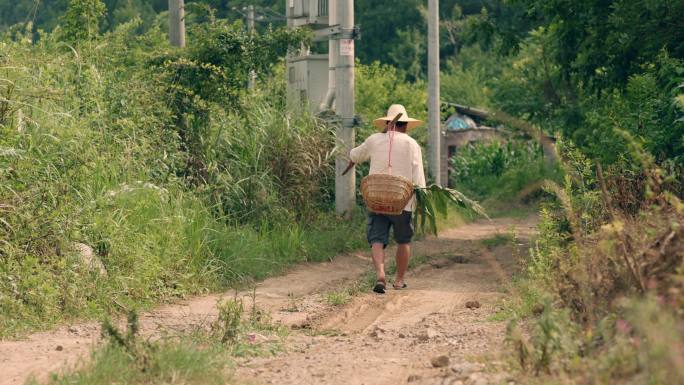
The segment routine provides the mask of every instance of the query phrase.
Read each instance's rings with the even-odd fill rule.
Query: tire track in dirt
[[[510,231],[512,226],[520,239],[527,239],[534,234],[535,218],[523,220],[499,219],[492,222],[478,222],[442,233],[439,237],[415,243],[414,252],[418,255],[442,255],[408,273],[409,290],[391,290],[385,295],[366,293],[355,297],[343,307],[322,309],[323,314],[311,316],[315,321],[308,332],[294,332],[287,341],[287,353],[274,357],[249,359],[241,362],[236,372],[238,383],[261,384],[400,384],[410,382],[414,384],[508,384],[506,373],[484,374],[483,367],[468,362],[493,359],[500,352],[505,332],[505,323],[490,320],[505,292],[508,279],[516,264],[514,246],[509,244],[488,250],[479,240]],[[434,368],[430,359],[446,355],[450,363],[444,367]],[[475,309],[466,309],[466,301],[478,301],[482,307]]]
[[[309,383],[380,384],[398,380],[406,382],[406,373],[417,370],[406,363],[446,349],[446,345],[465,346],[469,352],[478,352],[479,342],[466,339],[469,335],[487,335],[486,318],[494,311],[492,306],[501,295],[495,274],[481,259],[481,247],[476,241],[509,231],[513,226],[521,238],[529,237],[534,232],[535,218],[519,219],[502,218],[491,221],[481,221],[443,232],[439,237],[414,242],[414,255],[435,255],[458,256],[452,261],[445,259],[417,268],[408,275],[410,289],[403,291],[390,290],[386,296],[362,295],[354,298],[348,305],[341,309],[322,303],[321,294],[340,288],[356,280],[370,268],[369,253],[365,252],[337,256],[332,262],[298,265],[282,276],[270,278],[256,285],[255,291],[229,292],[196,297],[140,314],[141,334],[152,337],[162,332],[190,330],[217,318],[216,303],[223,298],[240,296],[249,307],[253,294],[259,308],[269,312],[275,322],[290,326],[307,326],[319,331],[334,329],[341,335],[334,337],[310,335],[297,331],[288,339],[286,356],[242,362],[235,375],[244,382],[296,384]],[[82,322],[31,335],[21,340],[0,342],[0,385],[22,385],[30,375],[45,379],[47,374],[86,359],[99,341],[100,329],[97,322]],[[446,328],[437,339],[421,340],[425,325],[432,325],[436,330]],[[474,312],[463,308],[463,301],[476,299],[485,305]],[[496,260],[508,272],[513,266],[513,259],[505,254]],[[459,333],[447,328],[451,318],[465,325]],[[382,366],[382,371],[375,377],[369,375],[376,369],[373,363]],[[368,345],[369,334],[375,335],[376,345]],[[463,264],[454,262],[464,256],[472,262]],[[341,349],[346,359],[337,361],[336,356]],[[298,311],[289,311],[294,302]],[[386,254],[393,255],[394,251],[391,247]],[[319,362],[317,356],[328,360]]]
[[[140,331],[143,336],[153,336],[163,332],[181,332],[193,329],[200,325],[206,325],[217,318],[216,302],[226,298],[242,297],[247,305],[251,304],[254,293],[260,308],[272,313],[275,321],[288,325],[306,323],[310,313],[281,311],[292,300],[328,288],[331,282],[341,285],[356,278],[367,270],[367,262],[355,254],[337,256],[332,262],[299,264],[281,276],[270,278],[256,285],[255,290],[236,291],[194,297],[174,304],[164,305],[154,310],[140,314]],[[0,341],[0,385],[22,385],[32,374],[39,379],[45,379],[49,373],[77,364],[80,360],[88,359],[90,353],[100,340],[100,327],[98,322],[83,322],[63,326],[51,331],[35,333],[23,339],[11,341]]]

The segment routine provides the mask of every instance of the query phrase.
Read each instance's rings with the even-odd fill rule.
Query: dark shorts
[[[389,234],[390,228],[393,228],[394,239],[399,244],[405,244],[410,243],[414,233],[412,222],[412,212],[408,211],[404,211],[399,215],[389,215],[369,213],[367,223],[367,239],[370,245],[377,243],[381,243],[386,247],[389,242]]]

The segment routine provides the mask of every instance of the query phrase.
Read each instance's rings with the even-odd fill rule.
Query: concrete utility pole
[[[184,10],[184,0],[169,0],[169,36],[170,44],[179,47],[185,47],[185,33]]]
[[[428,105],[428,128],[429,132],[428,141],[428,149],[429,173],[437,185],[442,186],[440,168],[441,130],[440,103],[440,96],[439,31],[439,0],[428,0]]]
[[[335,98],[336,112],[341,121],[336,131],[337,143],[342,153],[336,157],[336,173],[335,194],[336,210],[338,214],[350,217],[355,204],[355,172],[350,172],[343,176],[341,174],[348,164],[347,153],[355,144],[354,120],[355,108],[354,88],[355,84],[354,65],[354,39],[347,34],[352,32],[354,27],[354,0],[337,0],[337,12],[336,16],[342,32],[343,37],[338,43],[336,74],[335,72],[336,94]]]
[[[248,30],[251,36],[255,31],[255,9],[254,5],[249,5],[247,8],[247,20]],[[252,90],[255,86],[256,80],[256,73],[252,69],[249,75],[248,84],[248,88]]]
[[[336,75],[337,57],[339,53],[338,40],[329,38],[328,43],[328,90],[325,97],[319,107],[319,111],[324,111],[333,109],[333,105],[336,94]],[[337,25],[337,0],[328,0],[328,25],[331,27]]]
[[[248,29],[250,33],[254,33],[255,27],[255,9],[254,5],[249,5],[247,8],[247,17]]]

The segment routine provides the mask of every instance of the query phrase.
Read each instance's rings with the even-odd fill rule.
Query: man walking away
[[[425,187],[425,179],[422,158],[422,152],[418,143],[405,132],[421,125],[421,121],[409,117],[403,105],[395,104],[389,108],[386,116],[374,120],[374,125],[383,131],[370,136],[359,146],[351,150],[350,158],[353,163],[360,163],[370,160],[370,169],[369,174],[378,174],[389,173],[388,166],[389,153],[391,149],[392,174],[402,176],[413,182],[416,187]],[[372,257],[377,276],[376,282],[373,289],[376,293],[385,293],[386,283],[384,267],[384,250],[388,245],[390,228],[393,228],[394,239],[398,245],[396,256],[396,275],[393,285],[394,289],[402,289],[408,287],[404,281],[404,276],[407,270],[410,253],[410,245],[414,232],[412,224],[412,213],[415,208],[415,196],[408,203],[400,215],[386,215],[369,212],[367,224],[367,238],[372,250]],[[395,117],[402,113],[394,128],[397,132],[392,132],[393,127],[389,127]]]

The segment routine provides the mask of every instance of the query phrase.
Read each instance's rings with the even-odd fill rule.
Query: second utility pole
[[[339,117],[340,123],[336,131],[337,144],[343,153],[336,157],[336,170],[335,197],[336,211],[339,215],[343,215],[347,218],[351,216],[355,203],[355,172],[350,172],[343,176],[341,174],[348,164],[347,153],[355,145],[354,125],[355,106],[354,85],[355,81],[354,68],[354,40],[351,34],[354,28],[354,0],[337,0],[337,19],[341,29],[342,37],[337,45],[336,86],[336,95],[335,99],[336,113]]]
[[[247,9],[247,23],[249,33],[252,37],[255,32],[255,9],[254,5],[249,5]],[[256,80],[256,74],[254,70],[250,70],[248,81],[248,88],[252,90],[255,86]]]
[[[442,186],[440,167],[441,131],[440,100],[440,88],[439,39],[439,0],[428,0],[428,105],[428,150],[429,154],[428,159],[429,165],[428,170],[433,179],[435,184]]]
[[[184,4],[184,0],[168,0],[169,14],[169,38],[171,45],[178,47],[185,47],[185,35]]]

